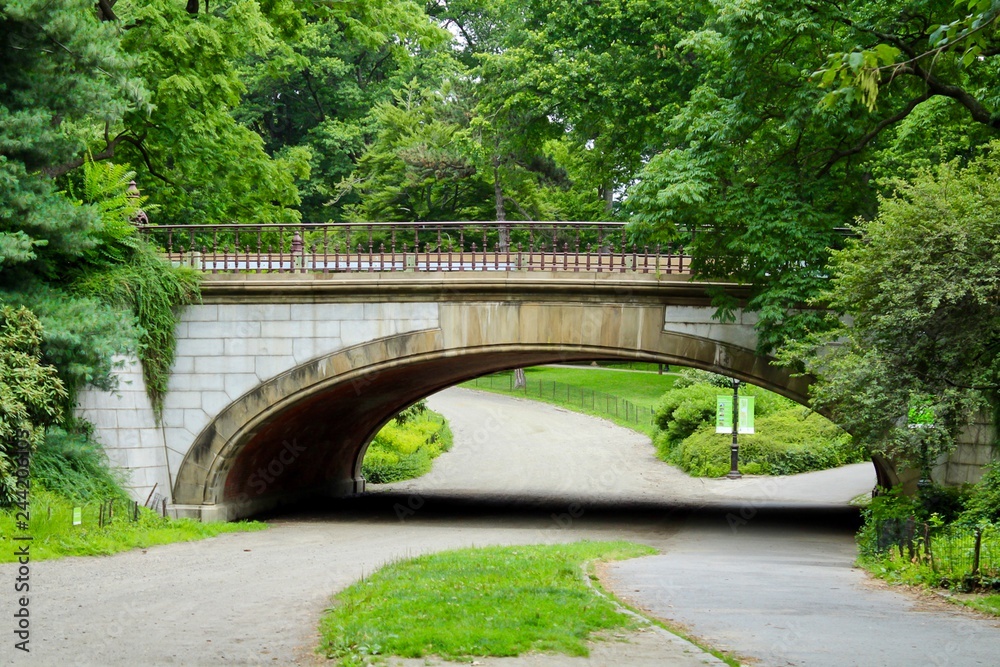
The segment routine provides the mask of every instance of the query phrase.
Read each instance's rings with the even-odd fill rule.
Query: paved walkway
[[[870,583],[851,566],[852,534],[858,515],[844,503],[871,485],[874,476],[869,465],[782,479],[693,480],[653,460],[648,440],[606,422],[531,401],[453,389],[431,400],[431,404],[451,418],[456,444],[424,479],[383,488],[361,498],[273,518],[271,530],[140,550],[105,558],[77,558],[35,563],[32,570],[32,653],[14,656],[10,639],[0,642],[0,665],[266,665],[315,664],[316,624],[332,594],[389,561],[460,546],[566,542],[581,539],[627,539],[651,544],[663,554],[614,565],[606,573],[616,590],[660,616],[686,624],[691,633],[767,665],[997,664],[1000,634],[994,623],[941,604],[926,604]],[[479,662],[492,667],[589,667],[705,664],[707,658],[690,645],[651,630],[597,643],[590,661],[547,655]],[[11,619],[13,599],[0,594],[0,617]],[[13,580],[14,565],[0,565],[0,582]]]

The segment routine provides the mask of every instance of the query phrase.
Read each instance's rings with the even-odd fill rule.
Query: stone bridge
[[[156,422],[136,364],[122,372],[121,389],[114,395],[89,389],[81,396],[80,409],[94,424],[112,462],[129,470],[132,494],[142,502],[155,492],[167,501],[173,515],[228,521],[309,496],[344,496],[364,491],[361,464],[368,443],[386,422],[411,403],[457,383],[495,371],[549,363],[608,359],[639,360],[695,367],[735,377],[805,403],[809,382],[755,354],[754,316],[740,312],[731,324],[713,320],[707,283],[691,282],[687,274],[627,271],[542,270],[527,271],[398,271],[251,273],[236,271],[205,275],[201,304],[185,308],[177,332],[176,356],[160,422]],[[939,476],[973,475],[983,461],[971,460],[938,469]],[[724,286],[737,298],[745,296],[737,286]],[[881,469],[883,479],[893,471]]]

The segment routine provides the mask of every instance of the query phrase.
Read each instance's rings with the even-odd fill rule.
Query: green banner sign
[[[755,396],[739,396],[738,434],[754,434]],[[733,425],[732,416],[733,399],[732,395],[717,395],[716,433],[727,433],[731,434]]]

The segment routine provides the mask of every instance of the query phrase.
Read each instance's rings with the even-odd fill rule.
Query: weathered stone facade
[[[178,329],[178,347],[160,426],[155,424],[135,365],[125,371],[119,398],[85,391],[80,407],[95,424],[113,462],[131,469],[133,494],[143,501],[155,483],[171,500],[174,513],[212,520],[237,518],[306,495],[342,495],[362,491],[361,460],[370,439],[393,414],[420,398],[467,379],[498,370],[554,362],[617,358],[687,365],[739,377],[802,402],[807,399],[808,378],[794,376],[754,352],[753,316],[740,313],[733,323],[717,322],[704,286],[676,276],[569,273],[474,273],[447,274],[233,275],[208,276],[203,287],[204,304],[187,308]],[[984,456],[977,449],[968,463],[963,454],[941,469],[947,479],[972,476],[967,467]]]

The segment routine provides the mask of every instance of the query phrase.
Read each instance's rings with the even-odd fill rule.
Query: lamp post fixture
[[[732,378],[733,394],[732,421],[731,465],[731,469],[727,475],[727,479],[740,479],[743,475],[739,472],[738,465],[738,455],[739,449],[738,438],[739,416],[739,396],[738,394],[740,382],[737,378]]]

